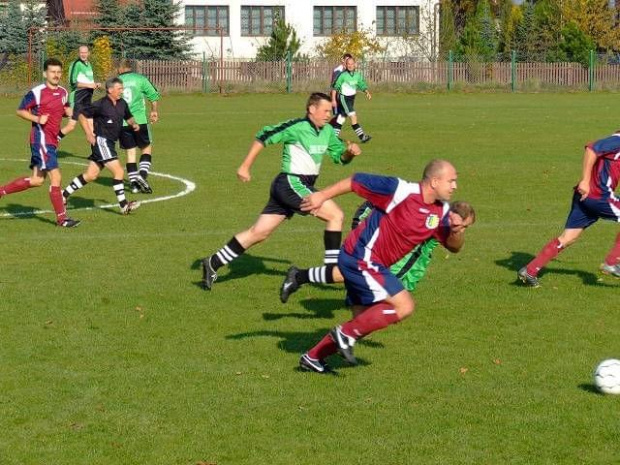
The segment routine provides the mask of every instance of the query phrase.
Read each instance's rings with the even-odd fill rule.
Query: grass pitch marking
[[[149,198],[144,200],[140,200],[141,204],[151,203],[164,201],[182,197],[191,193],[196,189],[196,184],[190,180],[164,173],[150,172],[149,176],[164,178],[180,182],[185,186],[184,190],[174,194],[166,196]],[[51,210],[36,210],[32,211],[7,213],[0,213],[0,217],[10,217],[33,216],[41,214],[50,214],[55,212]],[[98,209],[109,209],[119,207],[117,203],[94,206],[74,208],[68,207],[67,211],[91,210]],[[21,159],[14,159],[0,158],[0,161],[15,162],[27,162],[27,160]],[[64,161],[62,165],[68,165],[87,166],[87,164],[75,162],[70,162]]]

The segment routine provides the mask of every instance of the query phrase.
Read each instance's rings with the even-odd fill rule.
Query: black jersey
[[[130,111],[127,103],[122,98],[114,102],[107,96],[94,102],[83,110],[84,117],[92,118],[94,123],[94,131],[95,135],[113,141],[118,141],[123,125],[123,120],[129,120],[133,116]]]

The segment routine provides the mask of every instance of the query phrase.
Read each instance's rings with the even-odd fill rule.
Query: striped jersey
[[[319,129],[308,118],[304,117],[287,121],[273,126],[266,126],[256,134],[256,139],[265,146],[273,144],[280,143],[284,145],[282,157],[281,172],[289,174],[318,176],[323,158],[327,154],[336,164],[346,164],[342,157],[346,149],[345,145],[336,135],[331,125],[327,124]]]
[[[37,116],[48,115],[47,124],[41,125],[33,122],[30,137],[30,143],[34,144],[58,146],[58,135],[61,128],[62,119],[65,114],[65,108],[68,107],[68,93],[66,89],[59,86],[55,89],[50,88],[45,84],[41,84],[31,89],[23,98],[18,108],[20,110],[30,110],[32,114]]]
[[[449,233],[448,215],[449,203],[438,201],[429,204],[424,201],[420,184],[407,182],[401,179],[362,173],[356,173],[352,180],[353,191],[373,204],[375,208],[365,221],[348,235],[343,246],[344,252],[361,260],[390,267],[420,244],[430,238],[435,238],[443,245]]]
[[[589,198],[598,199],[609,199],[618,200],[614,193],[618,185],[620,178],[620,133],[616,133],[608,137],[587,144],[595,153],[597,157],[591,173]]]
[[[366,91],[368,87],[361,73],[356,70],[352,72],[345,70],[338,75],[332,85],[332,88],[342,95],[347,96],[354,96],[358,90],[362,91]]]

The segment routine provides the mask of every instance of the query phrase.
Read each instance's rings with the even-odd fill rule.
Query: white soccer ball
[[[597,367],[594,374],[594,382],[599,391],[605,394],[620,394],[620,360],[614,359],[608,359],[601,362]]]

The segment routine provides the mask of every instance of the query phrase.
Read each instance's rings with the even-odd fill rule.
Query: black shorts
[[[337,94],[337,115],[350,116],[351,114],[355,114],[354,103],[355,99],[355,95],[351,96],[345,96],[341,94]]]
[[[91,146],[92,151],[88,159],[95,162],[102,167],[106,163],[113,160],[118,159],[118,156],[115,147],[115,142],[111,140],[102,137],[96,136],[96,141],[95,145]]]
[[[314,185],[318,176],[310,176],[281,173],[272,181],[269,200],[261,214],[272,214],[283,215],[290,219],[295,214],[306,215],[310,212],[304,212],[300,210],[300,205],[303,198],[316,191]]]
[[[120,147],[125,150],[130,149],[137,148],[143,149],[151,144],[150,129],[148,124],[139,124],[140,128],[139,131],[134,131],[131,126],[123,126],[119,139],[120,143]]]
[[[79,114],[81,114],[84,108],[89,106],[91,102],[76,102],[75,104],[74,102],[73,110],[71,118],[73,120],[78,121]]]

